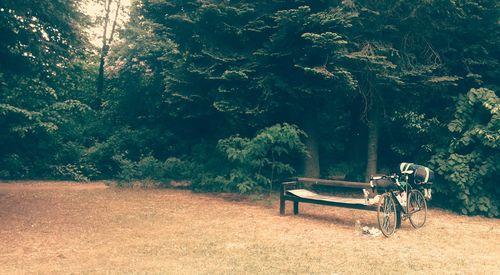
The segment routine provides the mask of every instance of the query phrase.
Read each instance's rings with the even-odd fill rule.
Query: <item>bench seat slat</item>
[[[326,201],[335,203],[354,204],[366,205],[366,201],[364,199],[360,198],[347,198],[335,196],[331,196],[321,195],[311,191],[304,189],[296,189],[294,190],[287,190],[287,194],[295,196],[302,198],[321,201]]]
[[[300,178],[296,178],[296,181],[300,183],[318,184],[322,185],[338,187],[357,188],[361,189],[364,188],[370,188],[370,184],[369,183],[361,182],[355,182],[340,180],[336,180],[318,179],[312,178],[298,177]]]

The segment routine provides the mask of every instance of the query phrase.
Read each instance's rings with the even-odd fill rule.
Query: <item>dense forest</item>
[[[500,215],[500,97],[500,3],[495,0],[419,0],[415,1],[315,0],[311,1],[257,0],[132,0],[127,24],[116,27],[109,7],[120,0],[95,0],[105,11],[104,20],[92,21],[78,0],[0,0],[0,179],[68,179],[82,181],[101,179],[150,180],[165,184],[172,180],[190,180],[194,190],[216,191],[259,192],[272,189],[275,181],[297,175],[316,177],[345,176],[348,180],[363,181],[372,174],[396,172],[399,162],[413,162],[429,166],[437,172],[434,186],[437,202],[465,214]],[[115,38],[103,36],[101,48],[91,44],[87,29],[93,26],[116,30]]]

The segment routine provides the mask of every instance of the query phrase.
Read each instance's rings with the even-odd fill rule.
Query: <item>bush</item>
[[[0,178],[7,179],[15,179],[24,178],[30,174],[30,170],[28,165],[25,162],[18,154],[12,154],[7,156],[0,160]]]
[[[139,179],[147,179],[160,180],[165,179],[165,168],[164,163],[151,156],[147,156],[147,157],[140,159],[136,164],[136,170],[139,174],[137,175]]]
[[[163,178],[173,180],[191,180],[196,175],[195,172],[197,170],[195,165],[189,161],[182,160],[178,158],[172,157],[165,160],[163,164]]]
[[[64,165],[55,165],[51,166],[52,170],[52,175],[59,179],[71,180],[78,181],[86,182],[90,180],[89,179],[85,174],[84,170],[85,168],[83,166],[71,164],[68,164]]]
[[[120,181],[133,181],[148,180],[158,182],[163,182],[164,187],[170,180],[188,180],[192,177],[193,165],[188,161],[184,161],[178,158],[171,157],[163,162],[151,156],[142,157],[139,161],[132,161],[119,156],[115,156],[114,160],[119,163],[120,171],[117,176]]]
[[[290,162],[292,156],[304,156],[306,153],[306,148],[300,138],[306,136],[304,132],[296,127],[297,126],[286,124],[279,124],[266,128],[258,133],[254,138],[250,139],[237,136],[233,136],[229,138],[220,140],[217,147],[226,157],[232,167],[225,179],[217,178],[228,190],[237,190],[242,193],[246,193],[260,191],[266,187],[271,191],[273,182],[276,179],[292,175],[295,171]]]
[[[152,156],[160,162],[164,159],[171,155],[174,155],[178,152],[174,152],[172,143],[177,145],[176,140],[171,140],[171,136],[169,132],[162,133],[157,129],[150,129],[146,128],[132,129],[129,127],[124,127],[115,131],[107,138],[103,141],[97,142],[90,147],[86,149],[83,155],[85,162],[94,164],[99,170],[101,178],[113,178],[122,173],[127,173],[127,171],[122,171],[123,166],[127,166],[127,160],[136,164],[143,159],[145,163],[140,164],[146,166],[151,164],[152,159],[147,160],[147,156]]]
[[[191,187],[193,191],[205,191],[212,192],[229,191],[229,182],[225,175],[229,174],[230,168],[230,163],[222,152],[218,150],[214,144],[206,143],[199,143],[191,148],[191,152],[184,162],[190,163],[190,168],[188,176],[186,179],[190,179],[192,183]]]
[[[461,96],[457,102],[455,117],[448,125],[452,138],[448,148],[436,154],[431,162],[442,179],[436,186],[436,192],[448,197],[451,206],[457,208],[464,214],[484,214],[490,216],[499,216],[500,202],[500,190],[498,186],[498,176],[500,169],[500,119],[500,100],[492,90],[482,88],[480,89],[471,89],[467,95]]]

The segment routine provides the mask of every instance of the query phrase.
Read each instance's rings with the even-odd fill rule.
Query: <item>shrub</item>
[[[163,178],[173,180],[188,180],[192,179],[195,175],[196,168],[194,164],[189,161],[183,160],[175,157],[167,158],[163,164]]]
[[[217,147],[226,157],[232,166],[231,170],[225,181],[219,179],[227,188],[231,190],[235,189],[242,193],[259,191],[266,186],[271,190],[273,181],[278,178],[292,175],[295,171],[290,162],[292,156],[302,155],[306,155],[306,146],[301,142],[301,137],[306,136],[304,132],[295,126],[284,123],[275,125],[267,128],[261,131],[252,139],[235,136],[225,139],[220,140]]]
[[[498,186],[498,176],[500,169],[500,149],[500,100],[492,90],[483,88],[479,89],[471,89],[468,94],[460,97],[457,102],[455,117],[447,126],[453,137],[448,148],[436,154],[431,161],[438,174],[442,177],[443,181],[436,185],[436,191],[449,197],[449,202],[453,207],[458,208],[463,214],[484,214],[490,216],[499,216],[500,202],[500,190]]]
[[[136,163],[119,155],[115,156],[114,155],[112,159],[118,163],[119,169],[117,176],[118,179],[124,181],[129,181],[137,179],[138,175],[137,167]]]
[[[167,183],[171,180],[189,180],[192,176],[193,166],[189,161],[185,161],[174,157],[169,158],[163,162],[152,156],[147,156],[142,158],[138,161],[133,161],[126,159],[121,156],[115,156],[114,160],[119,163],[120,171],[117,176],[120,181],[137,181],[144,180]]]
[[[86,182],[90,180],[89,179],[85,174],[85,167],[84,167],[80,165],[71,164],[68,164],[64,165],[55,165],[51,166],[52,170],[52,175],[59,179],[71,180],[78,181]]]
[[[136,177],[139,179],[145,179],[160,180],[164,179],[165,168],[163,163],[152,156],[146,156],[138,161],[138,162],[133,164],[137,167],[135,170],[137,173]]]
[[[102,141],[94,143],[92,146],[86,149],[83,155],[85,162],[92,163],[99,168],[101,178],[113,178],[120,174],[131,172],[133,174],[136,172],[128,171],[122,171],[124,167],[128,166],[127,160],[137,164],[143,159],[146,158],[141,165],[156,165],[149,162],[155,162],[151,159],[147,159],[148,156],[153,156],[160,162],[170,155],[174,155],[178,153],[171,149],[177,146],[176,140],[171,140],[170,132],[162,133],[157,129],[150,129],[146,128],[132,129],[128,127],[123,127],[113,132],[109,137]],[[131,166],[127,168],[133,169]]]
[[[7,179],[12,179],[25,178],[30,173],[29,166],[25,162],[18,154],[12,154],[7,156],[0,160],[0,178]]]
[[[192,181],[192,189],[195,191],[207,191],[211,192],[224,191],[229,191],[229,181],[227,176],[229,173],[231,164],[227,159],[224,153],[217,149],[215,145],[208,143],[201,143],[194,146],[193,147],[188,158],[192,166],[189,177]]]

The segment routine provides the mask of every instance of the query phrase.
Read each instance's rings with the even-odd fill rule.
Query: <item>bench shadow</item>
[[[347,217],[335,215],[328,214],[321,214],[309,213],[303,212],[298,215],[288,214],[287,215],[303,219],[322,223],[323,224],[333,224],[340,225],[346,227],[351,227],[355,225],[356,220],[360,220],[361,224],[364,226],[374,227],[378,227],[377,221],[376,212],[369,212],[373,214],[371,216],[370,214],[366,215],[354,215]]]

